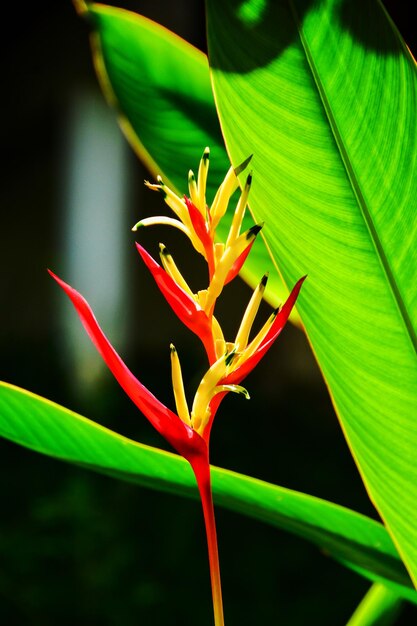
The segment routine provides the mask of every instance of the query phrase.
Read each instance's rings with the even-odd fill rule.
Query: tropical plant
[[[203,146],[210,145],[212,166],[206,194],[211,199],[231,161],[231,178],[240,174],[240,165],[251,154],[252,183],[249,204],[254,223],[267,223],[261,237],[245,261],[234,266],[255,289],[256,308],[264,289],[256,286],[265,270],[269,272],[269,288],[264,295],[275,308],[288,296],[287,286],[308,274],[292,320],[305,331],[324,376],[342,428],[369,495],[381,518],[382,524],[331,503],[220,470],[213,469],[213,493],[219,504],[264,520],[309,539],[337,560],[375,583],[348,624],[392,623],[401,600],[417,601],[414,585],[417,578],[416,437],[417,392],[415,255],[417,178],[416,123],[417,82],[415,62],[392,22],[378,0],[344,2],[340,0],[260,2],[207,0],[208,64],[206,56],[170,32],[145,18],[103,5],[78,3],[79,12],[91,22],[95,65],[105,95],[118,114],[122,130],[154,177],[163,176],[156,185],[171,204],[181,202],[184,175]],[[0,393],[0,433],[32,449],[140,484],[192,494],[196,491],[192,477],[181,459],[123,438],[46,400],[4,383]],[[197,180],[189,177],[191,205],[186,202],[186,230],[194,232],[194,246],[211,262],[210,281],[215,275],[215,257],[209,257],[205,220],[205,158]],[[162,249],[163,270],[139,247],[142,257],[166,294],[170,287],[162,276],[178,277],[170,259]],[[60,281],[76,306],[96,344],[102,342],[89,309],[76,292]],[[211,367],[218,357],[211,337],[194,318],[187,324],[202,337]],[[233,215],[226,213],[218,225],[218,241],[226,243],[234,227]],[[178,372],[173,378],[182,430],[187,419]],[[222,373],[213,383],[223,394],[242,381]],[[246,247],[239,249],[223,276],[223,283]],[[136,402],[147,416],[150,398]],[[248,184],[243,181],[241,206],[246,204]],[[293,291],[284,314],[285,319],[297,293]],[[170,442],[187,458],[176,437]],[[173,370],[179,372],[175,352],[172,348]],[[108,361],[109,348],[100,346],[103,355]]]

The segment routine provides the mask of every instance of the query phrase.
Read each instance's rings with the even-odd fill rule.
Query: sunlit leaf
[[[166,182],[181,194],[186,193],[189,168],[197,170],[200,157],[205,147],[209,145],[211,153],[207,196],[210,203],[230,164],[221,133],[213,98],[206,55],[163,27],[139,15],[120,9],[97,4],[89,4],[86,16],[92,23],[93,31],[91,39],[96,70],[108,102],[116,109],[121,127],[132,146],[155,178],[160,173]],[[253,249],[240,275],[254,288],[266,270],[271,274],[265,297],[274,307],[280,305],[287,297],[289,290],[284,286],[276,268],[261,238]],[[227,240],[228,216],[231,220],[234,209],[233,203],[228,215],[219,228],[220,239]],[[252,218],[247,216],[244,228],[253,224]],[[295,310],[290,318],[297,323],[299,319]]]
[[[187,462],[175,455],[142,445],[115,433],[52,402],[6,383],[0,383],[0,436],[39,452],[121,479],[151,488],[198,498],[193,474]],[[310,541],[338,560],[371,580],[383,582],[402,597],[417,603],[417,593],[412,588],[411,582],[390,538],[382,525],[364,516],[334,504],[225,470],[212,467],[214,497],[217,504],[291,532]]]
[[[287,283],[293,283],[300,275],[309,274],[297,307],[324,375],[350,447],[369,492],[415,581],[417,577],[417,287],[417,80],[415,63],[378,0],[322,1],[290,0],[238,3],[227,0],[208,0],[209,55],[213,74],[215,97],[229,154],[236,165],[248,151],[253,152],[254,181],[250,205],[257,220],[266,220],[264,235]]]

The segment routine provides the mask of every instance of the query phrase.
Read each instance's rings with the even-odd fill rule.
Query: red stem
[[[192,466],[196,479],[201,499],[203,511],[206,532],[208,551],[211,583],[213,603],[214,619],[215,626],[224,626],[224,622],[223,607],[218,550],[216,528],[210,476],[210,466],[207,458],[198,457],[193,459]]]

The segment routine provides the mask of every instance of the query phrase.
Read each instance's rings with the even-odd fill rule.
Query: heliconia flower
[[[168,188],[159,177],[157,185],[146,184],[151,188],[162,191],[166,201],[179,218],[178,222],[186,233],[192,233],[191,241],[198,241],[197,249],[205,255],[209,268],[209,286],[194,294],[164,245],[160,244],[162,267],[137,243],[137,249],[167,301],[182,322],[201,338],[207,353],[210,367],[199,386],[190,412],[183,392],[179,361],[176,351],[171,352],[172,364],[176,363],[173,381],[178,414],[193,428],[208,442],[213,419],[222,399],[230,391],[249,396],[239,384],[256,365],[278,336],[286,322],[298,295],[304,278],[297,283],[283,307],[274,311],[257,335],[249,343],[249,335],[268,280],[266,274],[256,289],[249,303],[234,342],[226,342],[221,328],[213,314],[216,301],[226,284],[235,277],[241,268],[262,225],[255,225],[242,234],[240,232],[253,176],[249,174],[237,205],[225,244],[215,241],[215,227],[224,215],[231,194],[236,190],[237,176],[247,165],[249,158],[236,170],[230,168],[210,208],[205,203],[205,191],[209,162],[209,151],[207,147],[200,162],[197,183],[191,170],[188,178],[190,198],[181,198]],[[148,222],[144,220],[138,224],[157,223],[170,224],[165,217],[157,217]]]
[[[239,384],[254,367],[266,352],[280,333],[286,322],[294,304],[304,278],[297,283],[286,302],[279,312],[275,312],[265,326],[248,345],[248,337],[260,296],[267,281],[262,280],[250,303],[235,342],[228,344],[228,350],[208,370],[197,389],[191,413],[189,413],[185,396],[178,356],[175,348],[171,344],[172,380],[178,415],[163,404],[135,377],[116,352],[103,332],[86,300],[74,289],[49,270],[50,274],[63,289],[71,300],[87,333],[116,379],[131,399],[155,427],[180,454],[186,458],[195,453],[194,446],[200,451],[205,449],[200,439],[209,442],[209,428],[207,433],[206,428],[210,426],[218,407],[219,402],[211,403],[218,393],[223,397],[228,392],[240,393],[249,398],[248,393]],[[255,306],[249,306],[256,301]],[[243,336],[243,340],[238,339]]]
[[[158,183],[146,185],[163,193],[166,202],[175,213],[176,218],[163,217],[145,218],[132,229],[155,224],[163,224],[177,227],[188,236],[194,247],[207,261],[209,278],[207,288],[194,293],[164,245],[160,244],[160,264],[137,242],[137,250],[166,300],[180,320],[201,339],[208,357],[208,369],[199,383],[190,410],[185,393],[179,357],[174,344],[170,346],[172,384],[176,413],[159,401],[133,374],[119,356],[103,332],[86,300],[75,290],[54,274],[49,272],[70,298],[90,338],[118,382],[130,398],[158,431],[191,465],[195,474],[201,497],[207,534],[215,620],[215,626],[224,626],[218,556],[213,504],[210,485],[209,444],[212,422],[223,398],[230,392],[249,398],[249,393],[240,384],[270,348],[282,330],[295,304],[305,276],[297,282],[283,306],[273,312],[260,330],[251,338],[252,327],[264,294],[268,276],[264,276],[252,294],[234,341],[226,341],[220,325],[214,314],[215,305],[225,285],[236,277],[246,259],[263,224],[254,225],[244,233],[240,232],[253,176],[249,174],[237,204],[226,242],[216,241],[216,228],[226,212],[230,198],[238,186],[238,175],[246,168],[250,158],[236,169],[230,168],[210,207],[206,203],[206,186],[209,164],[209,151],[207,147],[200,162],[197,180],[191,170],[188,177],[189,197],[180,198],[158,178]]]

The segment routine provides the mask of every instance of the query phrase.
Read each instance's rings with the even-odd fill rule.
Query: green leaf
[[[415,63],[381,5],[375,0],[326,1],[290,0],[236,3],[229,0],[208,0],[209,57],[211,62],[215,96],[227,148],[234,165],[249,152],[254,153],[251,207],[257,220],[265,220],[265,237],[288,285],[307,272],[308,276],[297,307],[324,375],[350,447],[370,495],[393,538],[414,580],[417,576],[417,365],[416,353],[417,293],[417,126],[416,121],[417,83]]]
[[[122,128],[133,148],[155,176],[161,173],[179,190],[185,193],[189,169],[196,165],[206,145],[210,145],[211,151],[209,189],[212,196],[230,165],[224,146],[212,95],[207,56],[173,33],[148,19],[128,11],[97,4],[92,4],[87,7],[86,17],[92,22],[93,32],[91,39],[94,63],[102,88],[109,103],[116,108]]]
[[[84,9],[85,16],[91,20],[93,28],[91,39],[95,66],[104,93],[109,103],[116,109],[121,127],[131,145],[153,175],[161,174],[166,182],[181,195],[186,193],[189,169],[197,171],[199,159],[205,147],[210,146],[210,171],[208,179],[208,201],[212,200],[230,165],[222,136],[212,93],[208,63],[206,55],[163,27],[141,16],[128,11],[97,4],[89,4]],[[265,294],[266,300],[276,308],[289,295],[263,242],[260,238],[240,274],[254,288],[267,270],[270,274],[268,289]],[[219,227],[220,238],[225,242],[234,207],[230,208],[229,214]],[[300,323],[295,310],[290,320]],[[248,216],[245,227],[253,225],[252,218]]]
[[[94,470],[104,474],[152,488],[197,498],[198,494],[193,474],[187,462],[178,456],[142,445],[113,432],[52,402],[6,383],[0,383],[0,435],[32,450]],[[417,603],[417,594],[411,587],[411,582],[391,540],[382,525],[366,517],[334,504],[225,470],[212,467],[213,490],[216,503],[235,511],[266,522],[307,539],[337,559],[373,581],[381,581],[401,597]]]

